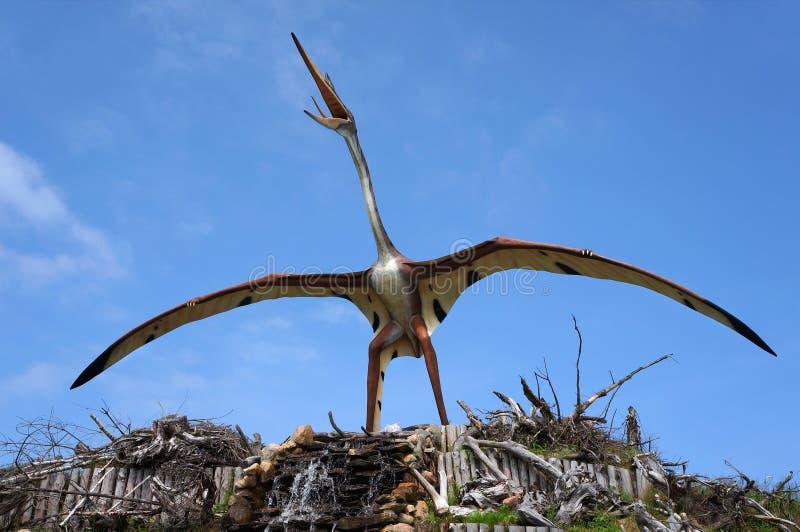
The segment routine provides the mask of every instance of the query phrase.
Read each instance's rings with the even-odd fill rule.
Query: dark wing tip
[[[738,318],[712,302],[706,300],[706,303],[724,315],[734,330],[768,353],[777,357],[777,355],[771,347],[755,332]]]
[[[88,366],[87,366],[70,387],[71,390],[81,386],[99,374],[106,369],[106,364],[110,355],[111,349],[109,348],[100,355]]]

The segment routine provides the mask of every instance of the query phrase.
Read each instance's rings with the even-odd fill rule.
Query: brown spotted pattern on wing
[[[714,303],[665,278],[634,266],[595,254],[588,250],[498,237],[462,251],[432,261],[409,264],[417,273],[423,305],[423,316],[431,332],[439,325],[442,313],[437,311],[437,305],[444,313],[449,312],[459,295],[474,281],[497,272],[516,268],[543,271],[559,274],[578,275],[617,281],[644,287],[671,298],[689,308],[707,316],[734,330],[769,353],[775,355],[774,351],[751,329],[740,320]]]
[[[354,273],[302,275],[286,274],[273,274],[202,296],[194,298],[143,323],[120,338],[110,346],[89,365],[73,383],[72,388],[82,385],[138,348],[183,325],[243,306],[266,300],[288,297],[341,297],[351,300],[364,312],[362,305],[367,302],[365,272]]]

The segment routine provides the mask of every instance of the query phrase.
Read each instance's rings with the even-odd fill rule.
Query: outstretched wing
[[[233,309],[261,301],[286,297],[342,297],[351,301],[364,312],[372,307],[365,271],[351,273],[329,274],[271,274],[190,300],[143,323],[114,342],[85,369],[72,385],[72,389],[84,384],[138,348],[183,325]]]
[[[590,251],[548,244],[499,237],[432,261],[409,263],[416,272],[423,304],[423,316],[431,333],[441,323],[461,293],[472,284],[493,273],[515,268],[538,270],[561,274],[580,275],[623,282],[644,287],[674,299],[689,308],[707,316],[734,330],[769,353],[775,355],[774,351],[751,329],[740,320],[714,303],[667,279],[637,267],[595,254]]]

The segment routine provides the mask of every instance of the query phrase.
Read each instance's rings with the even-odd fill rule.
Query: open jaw
[[[338,96],[334,90],[332,82],[328,76],[322,74],[307,54],[294,33],[291,33],[292,38],[303,60],[316,84],[327,107],[331,115],[330,117],[325,114],[312,96],[315,106],[320,114],[316,115],[307,111],[303,111],[309,116],[322,125],[331,129],[336,129],[343,124],[352,123],[353,119],[352,115]]]

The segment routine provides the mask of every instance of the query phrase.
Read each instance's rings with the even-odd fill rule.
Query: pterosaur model
[[[113,343],[88,366],[75,381],[72,388],[82,385],[138,348],[185,324],[256,302],[283,297],[340,297],[351,301],[369,319],[374,333],[368,351],[366,428],[379,431],[382,391],[385,372],[390,361],[399,356],[424,357],[441,423],[448,423],[441,387],[436,354],[430,336],[443,321],[459,296],[469,286],[492,273],[519,268],[613,280],[641,286],[662,294],[731,328],[770,354],[776,354],[757,334],[735,316],[708,300],[669,280],[634,266],[594,254],[590,250],[498,237],[434,260],[417,262],[401,254],[392,243],[381,221],[374,195],[368,166],[359,143],[354,117],[337,94],[330,77],[321,74],[292,33],[295,44],[320,92],[330,114],[326,115],[314,100],[319,115],[305,112],[318,123],[343,137],[357,170],[378,255],[377,261],[366,270],[350,273],[322,274],[272,274],[192,299],[141,324]]]

